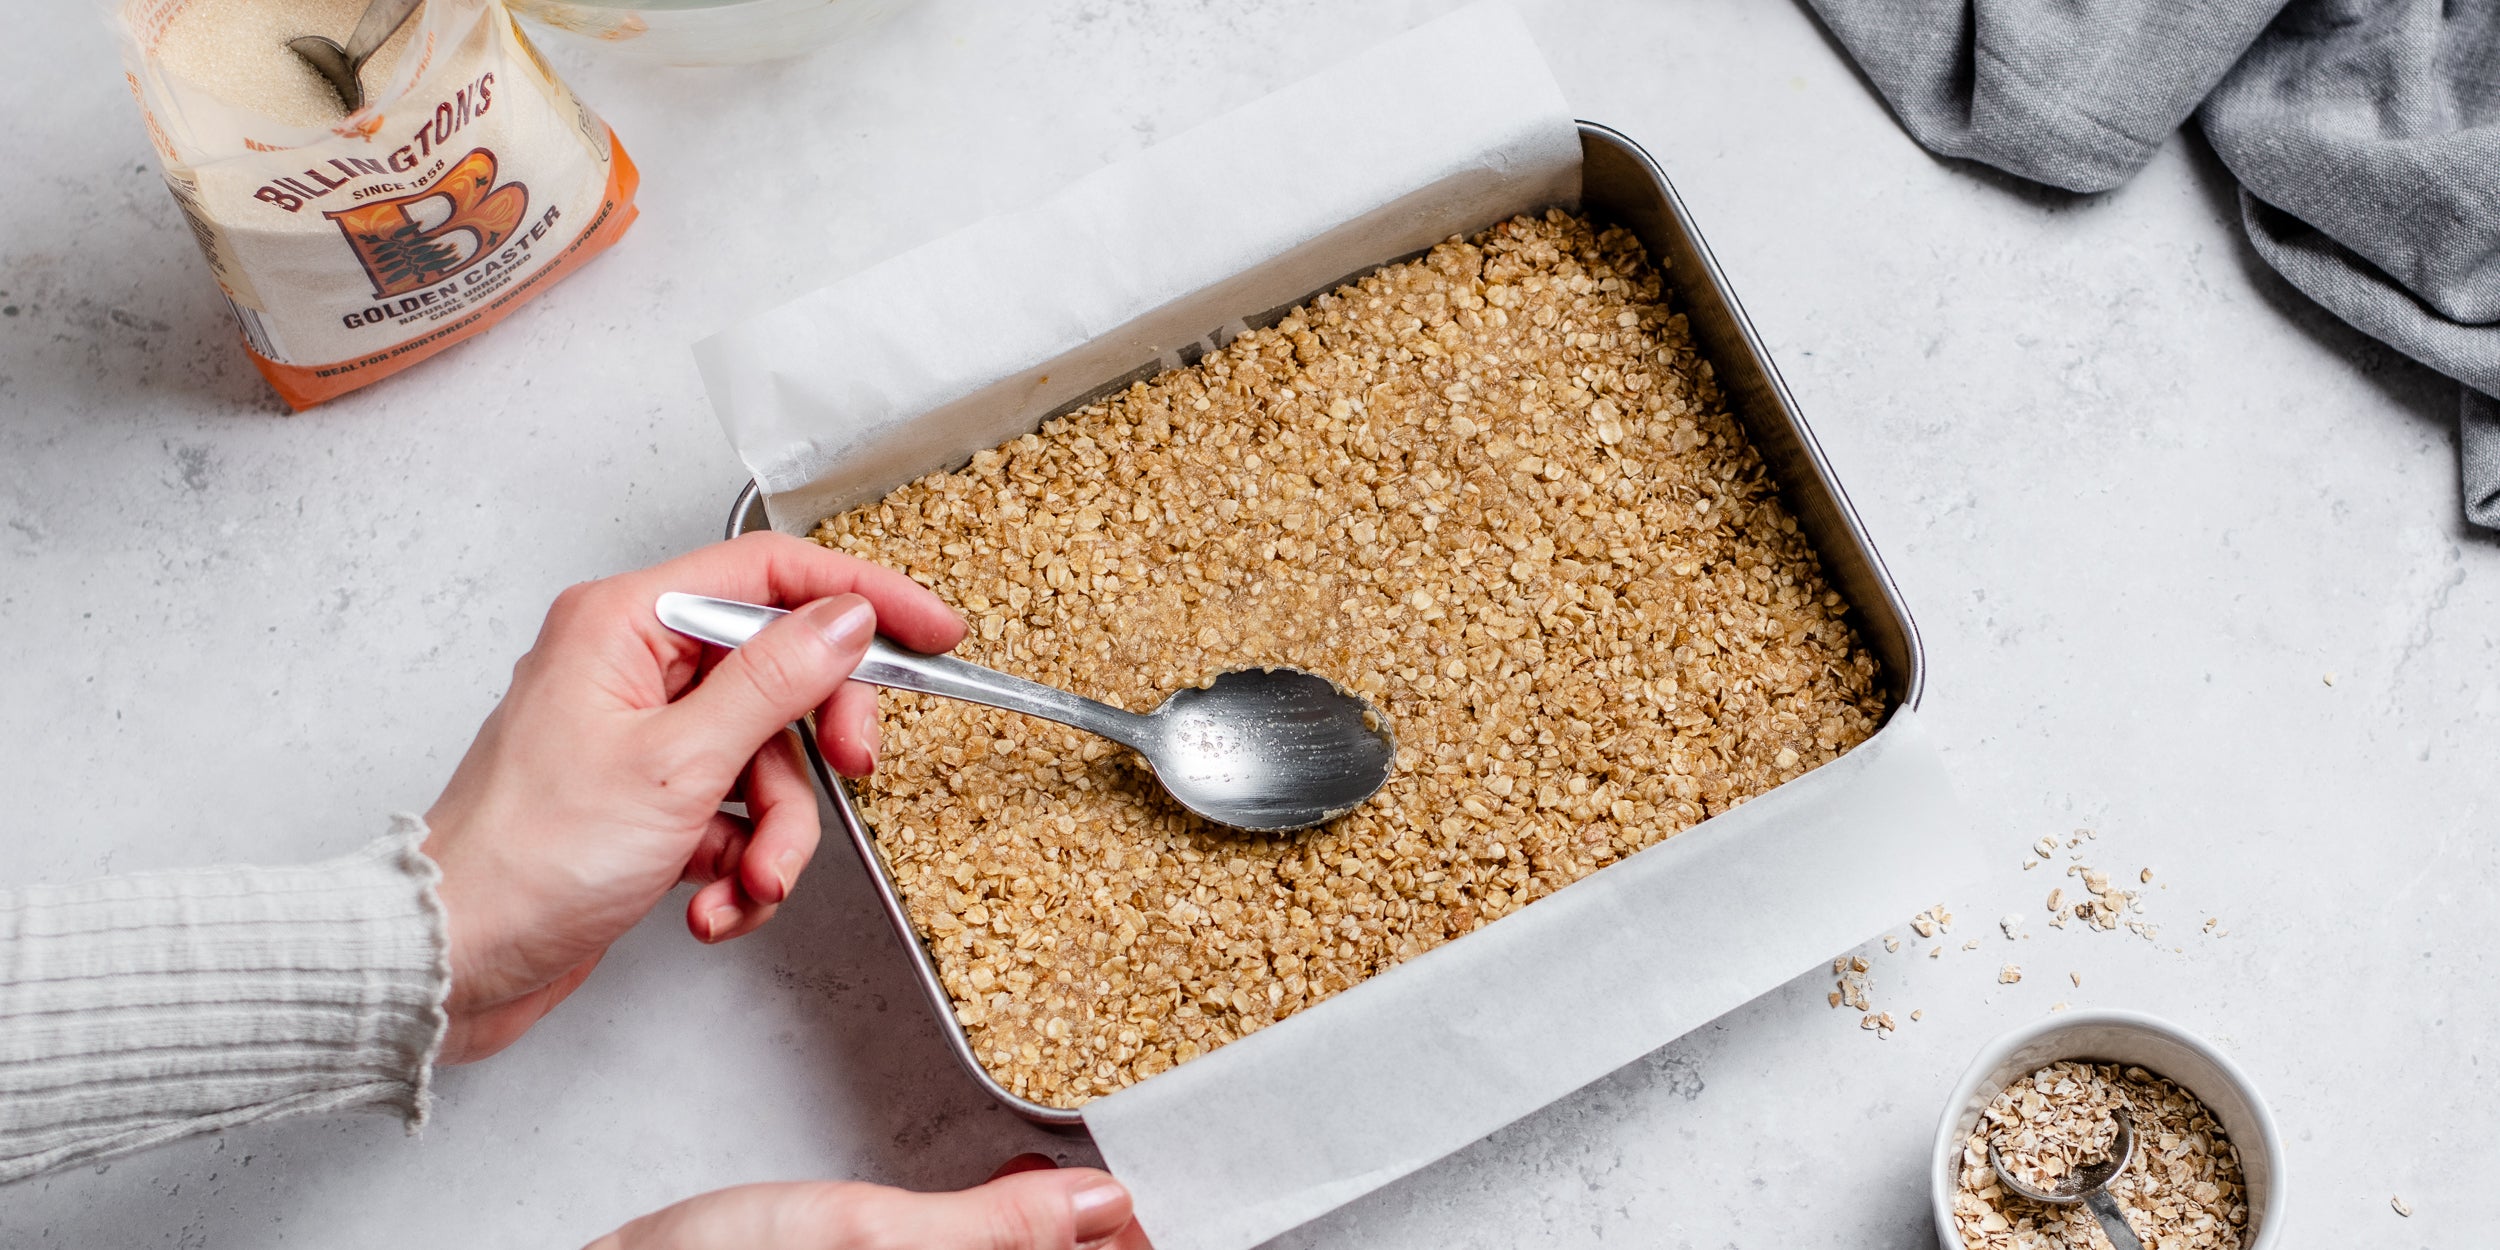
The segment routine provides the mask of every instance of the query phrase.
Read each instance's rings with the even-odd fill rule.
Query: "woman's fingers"
[[[771,907],[750,897],[741,884],[742,870],[755,840],[750,819],[715,811],[680,879],[701,885],[688,902],[685,921],[692,936],[707,943],[724,941],[752,930],[771,914]]]
[[[846,681],[818,712],[817,729],[818,741],[834,771],[843,777],[862,778],[873,772],[881,739],[878,689],[858,681]]]
[[[734,873],[701,887],[688,902],[686,919],[689,930],[697,939],[707,943],[728,941],[751,932],[769,920],[777,909],[777,905],[763,903],[749,896]]]
[[[804,768],[796,735],[785,729],[759,751],[746,769],[746,802],[753,821],[753,833],[741,863],[739,877],[747,898],[774,905],[786,901],[797,879],[817,847],[821,832],[816,791]]]
[[[1108,1238],[1085,1243],[1078,1250],[1153,1250],[1152,1244],[1141,1226],[1133,1220]]]
[[[884,1250],[894,1246],[921,1250],[1068,1250],[1107,1243],[1125,1250],[1147,1250],[1132,1221],[1128,1194],[1105,1173],[1091,1169],[1052,1169],[1011,1175],[960,1193],[922,1194],[856,1183],[800,1183],[748,1185],[701,1195],[636,1221],[594,1244],[593,1250]]]
[[[752,822],[748,818],[724,811],[715,811],[687,860],[680,881],[687,883],[705,885],[736,872],[752,837]]]
[[[897,1245],[959,1247],[963,1250],[1067,1250],[1114,1236],[1131,1225],[1131,1202],[1126,1190],[1099,1169],[1053,1169],[1016,1172],[970,1190],[939,1194],[886,1193],[895,1210],[888,1215]]]
[[[874,605],[886,636],[917,651],[944,651],[960,641],[966,631],[962,620],[942,599],[901,572],[839,553],[803,539],[775,533],[756,533],[698,550],[657,566],[613,580],[646,604],[665,591],[676,591],[790,607],[833,596],[856,593]],[[655,639],[668,633],[651,618]]]
[[[697,685],[657,712],[647,727],[663,785],[693,785],[716,796],[724,793],[761,747],[787,725],[826,702],[857,666],[877,628],[876,611],[859,595],[843,595],[809,604],[766,626],[744,645],[727,654]]]
[[[714,943],[744,935],[763,924],[787,897],[821,838],[816,796],[802,764],[796,736],[785,730],[766,742],[749,763],[740,781],[749,817],[715,811],[686,865],[681,879],[702,886],[688,902],[686,924],[697,940]]]

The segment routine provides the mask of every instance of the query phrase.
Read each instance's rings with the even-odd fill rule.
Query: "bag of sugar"
[[[298,35],[324,35],[344,43],[367,0],[107,0],[129,76],[169,185],[233,310],[248,354],[282,399],[299,410],[397,372],[485,329],[618,238],[634,218],[635,169],[612,133],[548,68],[498,0],[428,0],[363,66],[364,106],[349,113],[335,88],[286,45]]]

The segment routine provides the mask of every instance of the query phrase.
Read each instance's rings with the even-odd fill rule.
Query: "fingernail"
[[[719,905],[706,912],[706,941],[718,940],[720,936],[735,924],[739,917],[739,910],[733,905]]]
[[[1071,1195],[1070,1202],[1077,1238],[1080,1242],[1101,1237],[1121,1230],[1130,1220],[1130,1197],[1125,1189],[1115,1181],[1105,1180],[1087,1186]]]
[[[874,631],[875,617],[873,607],[864,599],[854,596],[842,596],[850,602],[830,619],[819,625],[820,636],[827,644],[838,647],[846,647],[859,644]]]
[[[781,888],[782,897],[786,901],[794,887],[795,881],[802,865],[802,854],[794,849],[783,852],[776,861],[775,869]]]

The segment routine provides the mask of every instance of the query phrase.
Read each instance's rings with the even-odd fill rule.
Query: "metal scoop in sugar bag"
[[[343,106],[350,114],[363,109],[365,95],[361,80],[363,65],[412,15],[424,0],[371,0],[344,46],[324,35],[305,35],[290,40],[287,46],[330,83],[338,93]]]

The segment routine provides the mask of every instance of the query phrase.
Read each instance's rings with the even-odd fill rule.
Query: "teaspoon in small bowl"
[[[2114,1250],[2143,1250],[2142,1244],[2107,1188],[2129,1166],[2135,1142],[2130,1114],[2123,1106],[2114,1112],[2117,1130],[2106,1158],[2077,1168],[2055,1190],[2040,1190],[2015,1178],[2004,1163],[1993,1139],[1989,1145],[1989,1159],[2001,1187],[2037,1203],[2056,1205],[2082,1204],[2096,1217]]]

